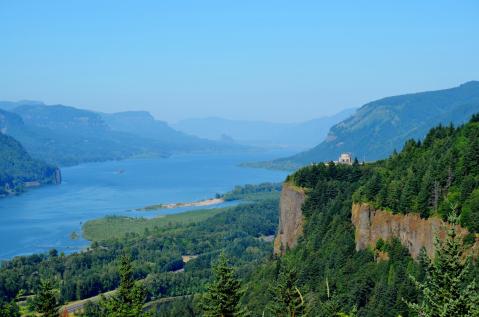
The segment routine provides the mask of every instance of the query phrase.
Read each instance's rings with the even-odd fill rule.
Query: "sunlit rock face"
[[[423,246],[430,257],[434,256],[434,239],[437,234],[441,240],[446,236],[449,224],[436,217],[432,217],[427,219],[421,219],[418,213],[400,214],[394,214],[387,211],[376,209],[372,205],[362,203],[352,205],[352,222],[355,227],[355,232],[356,250],[362,250],[370,247],[374,249],[378,240],[381,239],[387,241],[393,238],[398,238],[404,246],[408,249],[413,258],[417,258]],[[468,234],[468,230],[459,226],[455,227],[459,236],[464,236]],[[479,243],[477,240],[475,244],[470,251],[476,253],[479,247]]]
[[[279,224],[278,233],[275,239],[274,246],[274,252],[278,255],[284,255],[284,254],[288,248],[293,248],[297,243],[298,238],[303,232],[303,221],[302,206],[306,197],[304,190],[289,183],[285,183],[281,192]]]

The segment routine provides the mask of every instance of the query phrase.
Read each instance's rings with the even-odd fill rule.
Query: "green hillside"
[[[57,177],[57,168],[46,164],[38,160],[33,159],[26,151],[21,144],[11,137],[0,132],[0,197],[18,193],[25,189],[25,187],[43,184],[55,183],[59,181],[59,174]]]
[[[460,210],[462,224],[467,227],[473,232],[479,232],[479,115],[474,115],[469,123],[458,128],[440,126],[432,129],[425,138],[423,142],[408,141],[401,153],[392,155],[388,160],[377,162],[367,181],[356,194],[356,199],[374,203],[376,206],[403,213],[418,211],[423,218],[437,213],[445,219],[452,206]]]
[[[457,128],[440,126],[431,130],[423,142],[409,141],[401,153],[392,155],[389,159],[366,165],[355,164],[351,166],[317,164],[302,168],[290,176],[287,180],[307,189],[307,199],[303,207],[305,219],[304,232],[298,246],[281,258],[264,265],[250,280],[249,293],[244,301],[258,314],[266,307],[273,304],[274,297],[263,295],[266,287],[280,283],[282,278],[288,277],[288,283],[302,290],[302,296],[307,299],[303,312],[308,310],[308,316],[333,316],[337,313],[357,310],[357,316],[411,316],[404,300],[415,302],[420,298],[409,276],[413,276],[420,281],[425,278],[426,262],[420,258],[418,262],[412,260],[406,248],[396,239],[377,247],[388,252],[389,260],[377,262],[373,250],[356,251],[354,229],[351,220],[351,208],[353,201],[369,202],[396,213],[419,212],[424,218],[437,213],[444,217],[457,207],[462,223],[474,233],[479,232],[479,118],[476,114],[470,122]],[[479,264],[474,262],[469,280],[479,275]]]
[[[360,160],[373,161],[386,158],[395,150],[400,151],[406,140],[423,138],[431,128],[439,124],[447,125],[451,123],[458,124],[466,122],[473,114],[479,112],[479,81],[472,81],[454,88],[389,97],[368,103],[360,108],[354,115],[332,127],[325,141],[312,149],[293,156],[260,165],[264,167],[293,169],[314,162],[322,162],[336,160],[342,152],[350,152]]]

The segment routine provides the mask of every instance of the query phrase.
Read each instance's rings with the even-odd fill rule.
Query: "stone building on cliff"
[[[338,164],[352,165],[353,163],[353,161],[351,153],[342,153],[339,158],[335,163]]]

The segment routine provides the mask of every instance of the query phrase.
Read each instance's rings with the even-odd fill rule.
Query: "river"
[[[81,236],[81,226],[85,221],[109,215],[139,216],[152,217],[160,214],[175,213],[194,208],[183,208],[150,212],[137,212],[133,209],[155,204],[195,201],[213,197],[217,193],[223,193],[232,189],[235,185],[254,184],[265,182],[281,182],[286,176],[287,172],[258,169],[242,168],[237,164],[247,161],[265,160],[286,155],[284,153],[271,152],[267,153],[247,153],[240,155],[185,155],[175,156],[165,159],[150,159],[115,161],[96,163],[88,163],[62,169],[63,180],[61,185],[46,186],[30,190],[18,196],[0,199],[0,259],[7,259],[15,256],[46,252],[52,248],[65,253],[77,252],[90,243],[82,238],[72,239],[73,231]],[[225,203],[214,207],[229,205]]]

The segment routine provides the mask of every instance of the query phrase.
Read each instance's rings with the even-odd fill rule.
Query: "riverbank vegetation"
[[[132,217],[112,216],[86,221],[82,228],[84,238],[91,241],[99,241],[111,239],[120,238],[124,236],[128,233],[133,234],[141,234],[158,231],[164,229],[171,230],[175,227],[179,227],[199,222],[204,220],[226,210],[223,208],[216,208],[212,209],[187,211],[182,213],[167,215],[161,215],[154,218]]]
[[[272,255],[272,243],[259,238],[275,234],[278,218],[278,192],[275,197],[257,200],[253,203],[245,203],[233,207],[200,211],[193,211],[170,218],[166,217],[147,220],[131,220],[136,226],[129,223],[129,227],[137,230],[114,237],[101,237],[98,233],[92,234],[95,238],[90,248],[84,252],[68,255],[54,253],[18,257],[2,263],[0,270],[0,297],[7,303],[15,299],[19,291],[28,296],[36,293],[41,280],[49,280],[57,291],[59,303],[63,304],[74,301],[91,297],[117,288],[120,281],[117,266],[118,260],[124,252],[131,256],[133,270],[132,275],[135,280],[143,280],[148,301],[157,301],[163,298],[194,295],[203,292],[211,273],[211,263],[222,251],[238,269],[239,278],[243,278],[253,272],[257,266]],[[186,309],[191,303],[190,297],[185,297],[183,305],[168,303],[173,309]],[[186,263],[182,260],[184,255],[193,255],[197,256]],[[113,227],[99,227],[106,231],[113,230]],[[115,221],[115,230],[120,230]],[[123,223],[126,219],[120,219],[118,223]]]

